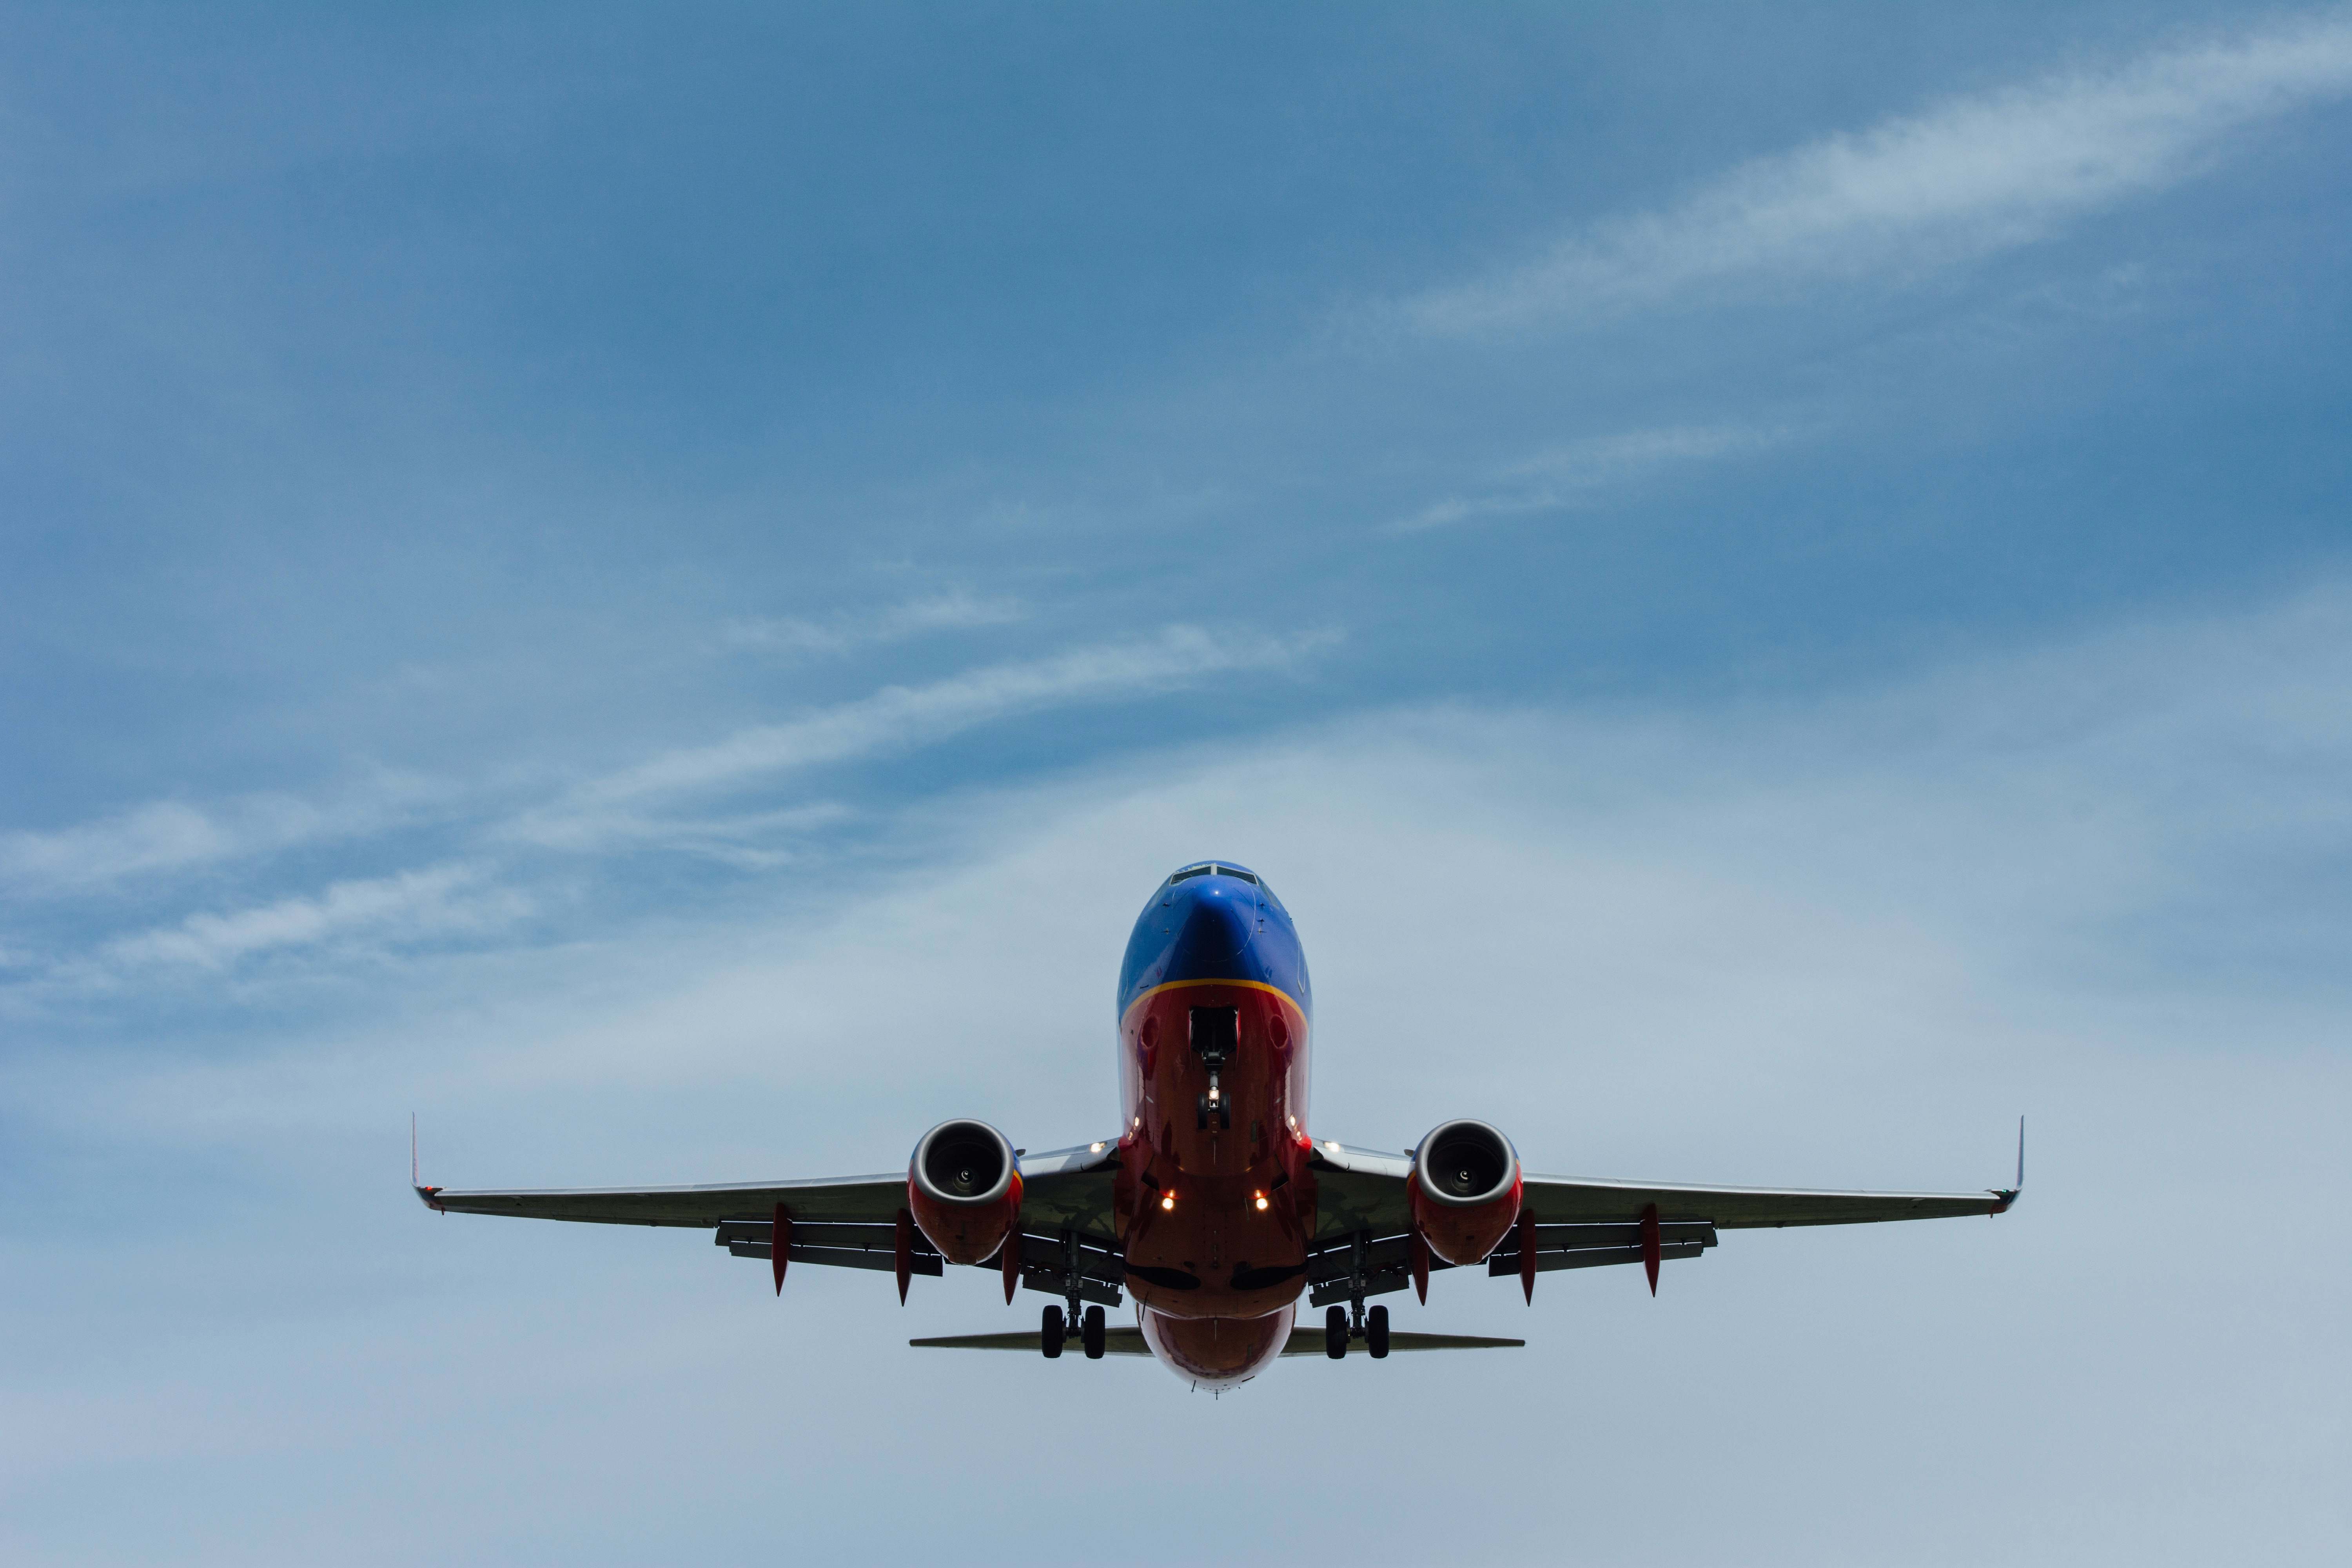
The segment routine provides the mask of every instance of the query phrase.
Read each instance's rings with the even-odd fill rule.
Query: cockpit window
[[[1168,887],[1195,878],[1213,874],[1231,877],[1256,886],[1264,886],[1259,878],[1253,873],[1234,867],[1213,864],[1202,864],[1180,870],[1168,878]]]

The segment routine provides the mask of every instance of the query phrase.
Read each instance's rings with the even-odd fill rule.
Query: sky
[[[5,5],[0,26],[0,1555],[22,1563],[1004,1562],[1108,1550],[1240,1562],[1934,1564],[2338,1563],[2352,1545],[2352,8],[2135,5],[218,7]],[[936,1121],[977,1115],[1034,1150],[1097,1139],[1118,1116],[1111,1003],[1128,925],[1168,869],[1214,856],[1256,867],[1295,913],[1317,981],[1316,1135],[1401,1151],[1445,1117],[1496,1121],[1538,1172],[1682,1182],[1957,1190],[2004,1184],[2028,1116],[2027,1196],[2000,1220],[1734,1236],[1647,1293],[1632,1269],[1545,1277],[1530,1309],[1506,1282],[1443,1275],[1398,1327],[1527,1337],[1509,1353],[1293,1362],[1213,1400],[1146,1363],[943,1355],[907,1337],[1031,1327],[993,1282],[795,1271],[783,1296],[700,1235],[432,1216],[407,1190],[413,1112],[425,1180],[454,1187],[741,1181],[892,1171]]]

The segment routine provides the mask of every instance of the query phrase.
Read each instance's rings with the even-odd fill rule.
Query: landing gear
[[[1083,1319],[1082,1340],[1084,1352],[1087,1359],[1101,1359],[1105,1352],[1107,1331],[1104,1310],[1098,1304],[1086,1308]]]
[[[1189,1026],[1191,1049],[1210,1076],[1208,1087],[1196,1100],[1196,1131],[1232,1130],[1232,1107],[1223,1093],[1220,1075],[1223,1068],[1231,1063],[1239,1045],[1237,1007],[1196,1007],[1190,1010]]]
[[[1374,1306],[1367,1312],[1363,1300],[1370,1283],[1367,1273],[1367,1236],[1360,1231],[1351,1239],[1349,1273],[1345,1278],[1349,1298],[1349,1305],[1330,1304],[1326,1316],[1326,1353],[1332,1360],[1343,1359],[1350,1339],[1361,1339],[1372,1359],[1385,1359],[1391,1350],[1390,1314],[1386,1306]]]
[[[1044,1309],[1041,1331],[1041,1347],[1044,1356],[1048,1359],[1058,1359],[1062,1354],[1066,1336],[1066,1321],[1061,1306],[1048,1305]]]

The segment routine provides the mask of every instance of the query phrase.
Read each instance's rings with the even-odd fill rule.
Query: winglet
[[[2025,1118],[2021,1114],[2020,1122],[2015,1184],[2011,1190],[1993,1189],[1994,1194],[1998,1201],[1990,1212],[1993,1215],[2006,1212],[2021,1194],[2023,1181],[2025,1131]]]
[[[418,1166],[416,1117],[412,1111],[412,1187],[424,1204],[436,1212],[446,1212],[436,1199],[439,1187],[422,1184],[419,1179]]]

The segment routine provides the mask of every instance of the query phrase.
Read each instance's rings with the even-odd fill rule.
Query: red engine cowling
[[[978,1121],[950,1121],[934,1127],[919,1141],[909,1163],[908,1208],[922,1234],[950,1264],[978,1264],[995,1255],[1015,1225],[1022,1203],[1023,1185],[1013,1148],[997,1129]]]
[[[1465,1119],[1441,1124],[1421,1142],[1408,1186],[1411,1213],[1431,1252],[1451,1265],[1465,1266],[1482,1262],[1508,1234],[1521,1209],[1524,1177],[1512,1144],[1498,1130],[1482,1121]]]

